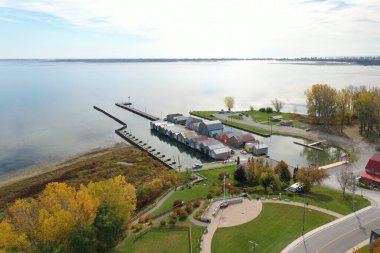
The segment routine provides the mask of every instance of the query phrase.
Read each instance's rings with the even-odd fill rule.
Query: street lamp
[[[306,199],[304,195],[304,205],[303,218],[302,231],[302,235],[304,235],[305,225],[304,227],[305,223],[305,218],[306,206],[308,206],[308,202],[306,202]]]

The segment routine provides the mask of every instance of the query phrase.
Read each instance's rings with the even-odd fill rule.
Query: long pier
[[[96,106],[93,106],[94,109],[101,112],[114,120],[124,126],[127,126],[127,124],[119,119],[115,117],[107,112]]]
[[[321,148],[315,147],[315,145],[317,145],[325,141],[320,141],[309,144],[299,143],[301,142],[294,141],[294,143],[299,145],[314,149],[320,151],[325,151]]]
[[[115,103],[115,105],[119,107],[127,110],[143,117],[153,121],[159,120],[160,118],[154,116],[139,110],[134,108],[130,107],[131,103]]]
[[[166,156],[153,148],[146,143],[145,143],[126,131],[127,126],[124,126],[120,128],[115,130],[115,133],[123,139],[127,141],[129,143],[143,151],[147,152],[151,157],[165,165],[166,167],[177,170],[178,169],[176,166],[176,162],[172,161],[171,158],[166,157]]]

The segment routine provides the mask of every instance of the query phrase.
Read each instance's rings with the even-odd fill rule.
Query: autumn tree
[[[272,100],[271,103],[275,109],[277,113],[278,111],[278,113],[282,110],[283,106],[283,102],[276,98],[277,99]]]
[[[231,110],[234,106],[235,102],[234,98],[230,96],[226,96],[228,97],[225,97],[224,101],[225,105],[228,109],[228,111],[232,111]]]
[[[30,247],[30,243],[25,233],[18,232],[8,219],[4,219],[0,224],[0,229],[1,233],[0,240],[0,250],[3,249],[9,251],[22,251],[26,252],[29,247]]]
[[[342,190],[342,193],[344,197],[347,188],[351,186],[353,182],[352,175],[352,171],[351,167],[347,166],[346,166],[339,172],[336,175],[337,180]]]
[[[129,184],[125,181],[125,177],[121,176],[118,176],[114,178],[94,183],[89,183],[87,188],[83,189],[89,192],[88,193],[94,197],[98,198],[102,203],[114,208],[116,213],[119,217],[123,217],[124,221],[127,222],[129,221],[132,214],[136,207],[136,193],[135,189],[133,185]]]
[[[345,121],[348,121],[347,118],[350,117],[349,112],[350,108],[350,104],[351,98],[349,91],[347,89],[343,89],[339,91],[338,91],[336,96],[337,112],[339,116],[340,126],[340,131],[343,132],[343,129]]]
[[[274,171],[275,173],[279,175],[281,181],[284,182],[289,182],[291,178],[291,174],[288,168],[288,164],[282,160],[275,166]]]
[[[246,172],[244,167],[242,166],[240,166],[235,170],[234,175],[234,179],[240,183],[243,184],[245,184],[247,180]]]
[[[329,176],[326,170],[317,168],[302,168],[297,171],[297,176],[296,174],[297,181],[298,181],[304,184],[304,192],[309,192],[314,184],[319,184],[325,179]]]
[[[327,126],[332,124],[335,118],[336,112],[336,89],[333,88],[326,84],[314,84],[311,89],[304,92],[307,97],[307,110],[309,115],[312,119],[314,123],[318,124],[322,124],[323,126]]]

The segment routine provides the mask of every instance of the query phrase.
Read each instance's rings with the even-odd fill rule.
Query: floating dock
[[[152,157],[156,160],[157,160],[166,166],[166,167],[177,170],[176,162],[162,154],[161,153],[142,141],[132,135],[125,130],[128,127],[124,126],[120,128],[115,130],[115,133],[123,139],[140,149],[146,152]]]
[[[115,105],[122,108],[134,113],[143,117],[150,120],[155,121],[161,119],[159,118],[154,116],[131,107],[131,103],[115,103]]]
[[[124,126],[127,126],[127,124],[119,119],[108,113],[100,108],[96,106],[93,106],[94,109],[101,112],[114,120]]]
[[[323,142],[325,141],[323,139],[322,141],[318,141],[310,144],[306,144],[295,141],[294,140],[294,144],[296,144],[306,147],[314,149],[320,151],[325,151],[321,148],[315,147],[315,145],[318,145],[322,143]]]

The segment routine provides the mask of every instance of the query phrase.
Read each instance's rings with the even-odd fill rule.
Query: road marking
[[[319,253],[324,249],[333,243],[337,241],[351,233],[355,231],[361,229],[359,228],[364,227],[373,222],[380,219],[380,217],[376,217],[378,218],[375,218],[366,223],[360,227],[353,230],[347,232],[338,237],[324,245],[323,247],[316,251],[316,253]]]

